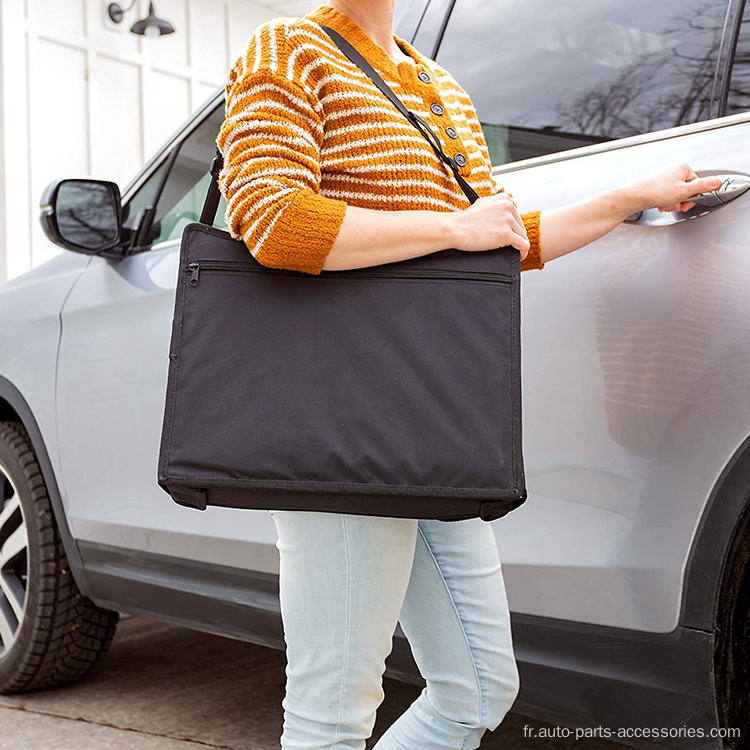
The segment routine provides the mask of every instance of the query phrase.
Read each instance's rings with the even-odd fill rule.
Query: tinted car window
[[[125,227],[133,228],[138,220],[140,211],[147,206],[153,205],[159,185],[169,160],[165,158],[149,177],[146,181],[123,207],[123,223]]]
[[[544,0],[456,0],[436,60],[451,73],[472,98],[480,118],[494,165],[671,127],[708,118],[717,51],[727,5],[726,0],[630,0],[579,0],[573,3],[551,3]]]
[[[210,181],[209,169],[215,153],[216,145],[215,141],[224,117],[224,107],[217,108],[199,124],[183,142],[158,203],[155,221],[159,222],[159,233],[153,244],[180,237],[186,224],[199,220],[205,198]],[[222,197],[213,226],[223,227],[224,202]]]
[[[726,115],[750,111],[750,2],[745,2],[744,12],[741,22],[739,35],[735,51],[727,102]]]
[[[394,10],[393,27],[397,35],[407,39],[412,38],[418,26],[428,0],[396,0]]]
[[[178,147],[179,151],[158,201],[154,223],[155,235],[153,244],[180,237],[186,224],[199,219],[210,181],[209,168],[215,152],[215,142],[224,114],[223,104],[203,120]],[[138,211],[145,206],[152,205],[168,159],[164,160],[128,203],[126,225],[132,226]],[[222,195],[213,225],[224,229],[225,201]]]

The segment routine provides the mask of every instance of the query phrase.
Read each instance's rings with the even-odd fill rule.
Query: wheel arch
[[[0,419],[20,422],[28,433],[40,467],[55,516],[55,520],[67,557],[71,573],[79,589],[84,595],[90,596],[91,588],[81,558],[78,547],[68,524],[55,474],[39,427],[31,409],[22,394],[11,381],[0,375]]]
[[[689,554],[685,577],[685,585],[679,622],[686,627],[710,632],[715,629],[725,567],[731,562],[730,558],[738,530],[750,511],[750,435],[739,447],[727,463],[713,488],[703,513]]]

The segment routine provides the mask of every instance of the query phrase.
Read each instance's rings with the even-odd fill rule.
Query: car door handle
[[[722,184],[715,190],[693,196],[685,200],[696,204],[691,210],[683,212],[660,212],[656,206],[630,215],[624,222],[647,226],[663,226],[677,223],[702,216],[732,201],[750,189],[750,176],[738,173],[721,173],[714,175],[722,179]],[[702,178],[710,174],[700,174]]]

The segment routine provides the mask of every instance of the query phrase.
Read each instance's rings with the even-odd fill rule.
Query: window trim
[[[706,131],[729,127],[750,121],[750,111],[732,115],[704,120],[699,122],[609,141],[601,144],[595,144],[539,156],[528,159],[511,162],[493,167],[492,172],[493,177],[497,175],[550,163],[579,158],[595,154],[627,148],[655,141],[660,141]]]
[[[142,168],[126,187],[121,196],[121,206],[124,207],[154,174],[159,169],[166,163],[167,167],[164,173],[160,187],[155,197],[157,205],[184,142],[208,119],[217,114],[217,110],[223,110],[225,92],[222,86],[215,94],[205,101],[203,105],[184,122]],[[157,247],[161,247],[172,240],[168,239],[146,245],[135,250],[132,254],[139,254],[145,252],[150,252]],[[133,231],[137,231],[139,227],[133,227]]]
[[[456,0],[429,0],[412,42],[414,46],[420,49],[424,48],[427,57],[435,60],[446,28]]]
[[[411,0],[404,13],[399,20],[394,29],[395,33],[399,36],[410,41],[413,40],[421,24],[427,10],[430,0]]]
[[[720,92],[716,100],[716,112],[718,117],[725,116],[727,108],[729,91],[733,66],[747,0],[730,0],[734,15],[725,26],[725,32],[728,25],[731,25],[732,31],[727,37],[726,47],[720,50],[720,58],[718,67]]]

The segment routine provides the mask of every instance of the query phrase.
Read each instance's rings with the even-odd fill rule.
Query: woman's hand
[[[453,248],[470,252],[489,250],[511,245],[520,251],[521,260],[525,259],[529,252],[530,246],[525,227],[512,197],[507,193],[502,191],[493,195],[480,197],[466,209],[454,212],[449,215],[455,237]]]
[[[657,171],[650,176],[638,182],[639,191],[643,198],[643,208],[658,207],[659,211],[666,212],[688,211],[697,204],[688,200],[692,196],[714,190],[722,184],[722,180],[717,177],[698,177],[688,164],[683,162]]]

